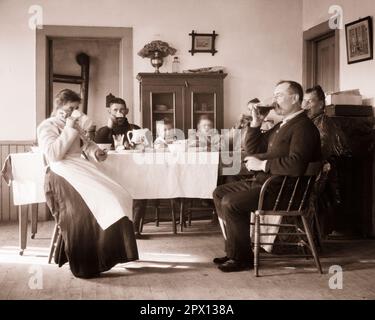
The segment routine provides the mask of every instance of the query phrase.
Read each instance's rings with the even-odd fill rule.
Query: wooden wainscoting
[[[0,222],[18,221],[18,208],[13,203],[13,196],[10,187],[6,183],[3,178],[0,178]],[[5,161],[8,155],[12,153],[21,153],[30,151],[30,146],[32,146],[35,141],[0,141],[0,167],[2,168]],[[38,204],[38,219],[42,220],[46,220],[48,215],[48,211],[45,204]],[[27,206],[22,206],[22,210],[27,210]]]

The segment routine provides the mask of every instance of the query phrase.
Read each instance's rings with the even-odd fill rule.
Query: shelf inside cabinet
[[[173,114],[173,110],[161,111],[157,110],[153,110],[153,113],[158,114]]]
[[[214,111],[210,110],[208,111],[194,111],[194,113],[199,114],[214,114]]]

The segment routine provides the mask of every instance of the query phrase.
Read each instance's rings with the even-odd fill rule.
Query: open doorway
[[[52,113],[53,105],[53,99],[60,90],[67,88],[81,94],[82,101],[81,105],[82,111],[89,116],[97,127],[105,125],[107,121],[106,104],[106,96],[110,93],[116,96],[120,96],[120,70],[119,66],[120,44],[120,39],[98,39],[90,38],[80,39],[69,37],[71,38],[49,38],[49,52],[51,56],[49,60],[48,68],[49,78],[49,98],[47,116]]]
[[[339,30],[335,29],[335,30],[330,29],[328,21],[327,21],[308,30],[303,33],[303,84],[306,89],[316,85],[320,85],[326,93],[334,92],[339,90]]]
[[[83,54],[89,57],[89,68],[87,88],[83,88],[86,93],[87,113],[94,122],[97,128],[105,125],[107,120],[106,103],[106,96],[110,93],[123,98],[131,108],[133,104],[133,79],[132,42],[132,28],[53,26],[43,26],[43,29],[37,29],[36,54],[36,70],[37,86],[36,91],[37,104],[36,125],[51,114],[53,98],[58,91],[64,88],[68,88],[78,92],[82,91],[83,84],[78,80],[82,75],[82,67],[77,61],[77,56]],[[131,111],[129,118],[133,116]]]

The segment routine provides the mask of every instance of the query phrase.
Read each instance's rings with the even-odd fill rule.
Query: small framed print
[[[189,34],[192,38],[192,49],[188,51],[193,55],[196,53],[210,53],[213,55],[218,51],[216,50],[215,49],[215,39],[218,34],[216,34],[214,30],[212,34],[208,33],[195,33],[194,30]]]
[[[347,58],[348,64],[351,64],[364,61],[373,59],[373,39],[372,20],[370,16],[350,23],[345,25],[347,50]]]

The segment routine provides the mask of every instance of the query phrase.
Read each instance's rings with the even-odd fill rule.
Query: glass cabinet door
[[[155,138],[156,135],[156,123],[160,121],[168,122],[172,122],[174,129],[176,126],[176,95],[174,92],[164,93],[150,92],[150,106],[151,130]]]
[[[145,109],[143,112],[143,125],[148,127],[151,131],[155,139],[156,135],[156,124],[161,121],[168,122],[172,123],[172,127],[175,128],[183,129],[183,125],[181,117],[179,114],[180,113],[182,96],[180,87],[156,88],[155,87],[148,90],[145,103],[144,102]]]
[[[191,123],[190,129],[196,129],[200,119],[205,118],[209,118],[212,122],[214,128],[217,128],[217,97],[216,92],[201,92],[191,91],[191,97],[190,106],[191,104],[190,125]]]

